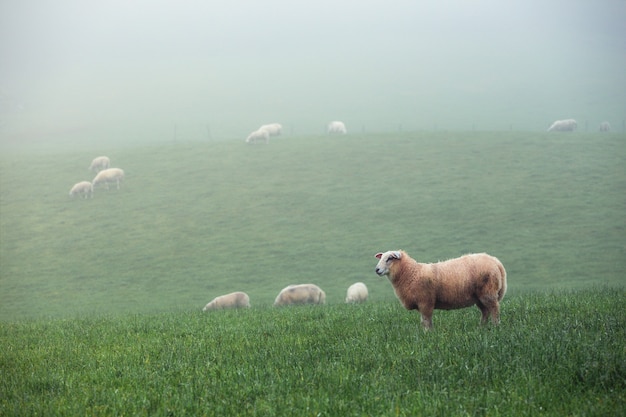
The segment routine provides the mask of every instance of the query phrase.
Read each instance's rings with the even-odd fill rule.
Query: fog
[[[183,139],[242,138],[262,123],[280,121],[288,134],[321,134],[328,120],[344,120],[350,131],[383,131],[435,129],[545,130],[555,118],[576,118],[583,129],[596,130],[600,121],[608,120],[621,131],[626,113],[626,2],[622,0],[513,0],[509,1],[323,0],[296,2],[285,0],[131,0],[5,0],[0,3],[0,142],[7,143],[18,138],[49,140],[70,135],[121,140],[170,140],[175,133]]]

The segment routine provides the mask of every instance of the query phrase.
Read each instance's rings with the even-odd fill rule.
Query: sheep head
[[[378,253],[374,256],[379,259],[379,261],[374,271],[380,276],[389,275],[390,270],[390,266],[393,262],[401,259],[402,255],[401,251],[389,251],[382,253]]]

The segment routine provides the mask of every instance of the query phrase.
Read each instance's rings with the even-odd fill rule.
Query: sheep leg
[[[481,312],[482,313],[481,324],[485,325],[488,321],[490,315],[492,322],[495,325],[499,324],[499,302],[495,299],[491,297],[487,297],[478,301],[477,305]]]
[[[421,323],[425,330],[430,330],[433,328],[432,321],[433,307],[424,307],[420,306],[419,309],[421,316]]]

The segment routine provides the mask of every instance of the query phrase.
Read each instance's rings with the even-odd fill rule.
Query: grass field
[[[269,145],[247,146],[240,141],[182,142],[105,146],[72,141],[60,146],[21,144],[3,147],[0,159],[0,410],[0,415],[473,415],[623,415],[626,410],[626,142],[625,134],[490,132],[439,132],[278,138]],[[502,306],[502,325],[481,328],[477,308],[434,313],[434,333],[420,330],[418,313],[402,310],[388,281],[374,274],[375,252],[401,248],[420,261],[431,262],[482,250],[500,258],[508,271],[509,290]],[[97,189],[93,199],[69,199],[68,192],[73,183],[93,178],[87,169],[92,158],[104,153],[127,174],[120,190]],[[277,309],[270,307],[276,295],[286,284],[315,282],[327,292],[327,306]],[[249,293],[253,309],[202,314],[201,308],[216,295],[239,290]],[[347,287],[355,281],[365,281],[371,293],[368,304],[353,306],[342,304]]]
[[[0,321],[31,317],[74,317],[78,315],[168,311],[174,308],[200,308],[216,295],[238,290],[249,292],[253,306],[270,305],[280,289],[291,283],[314,282],[326,290],[329,304],[342,303],[346,288],[356,280],[368,283],[373,301],[395,299],[388,282],[374,275],[375,252],[401,248],[420,261],[431,262],[471,252],[487,251],[501,259],[509,274],[509,294],[546,288],[583,288],[598,284],[623,285],[626,274],[626,135],[593,133],[557,134],[513,132],[420,132],[384,135],[349,135],[345,137],[287,137],[274,140],[269,146],[247,146],[240,141],[164,143],[138,147],[131,144],[110,148],[87,142],[53,148],[24,145],[21,149],[6,149],[0,158]],[[93,177],[87,169],[92,158],[103,153],[126,172],[126,179],[120,190],[97,189],[93,200],[69,199],[68,192],[73,183]]]
[[[245,311],[224,311],[207,314],[194,310],[156,314],[130,314],[81,319],[24,321],[0,324],[0,341],[4,349],[0,357],[0,415],[106,415],[169,416],[173,415],[326,416],[620,416],[626,411],[626,291],[598,288],[578,291],[536,292],[510,297],[504,306],[501,326],[480,327],[477,308],[435,313],[436,330],[427,333],[417,327],[418,314],[405,312],[397,302],[272,309],[260,307]]]

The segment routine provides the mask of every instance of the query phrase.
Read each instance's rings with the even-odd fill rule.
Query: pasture
[[[402,248],[421,262],[433,262],[471,252],[488,252],[502,260],[509,274],[509,295],[535,290],[623,284],[626,270],[626,138],[623,133],[443,132],[410,133],[351,135],[343,137],[280,137],[265,145],[245,145],[243,141],[171,142],[139,146],[129,144],[109,147],[91,142],[73,142],[53,148],[44,144],[5,148],[0,159],[0,320],[109,314],[166,312],[174,308],[200,309],[215,296],[234,291],[248,292],[253,308],[271,304],[279,290],[289,284],[313,282],[326,291],[328,304],[342,303],[346,288],[355,281],[367,282],[372,302],[396,299],[388,282],[374,274],[375,252]],[[68,192],[73,183],[94,178],[86,168],[97,155],[108,155],[113,166],[125,169],[126,178],[120,190],[96,188],[93,200],[69,199]]]
[[[335,137],[281,137],[266,145],[245,145],[243,141],[177,142],[100,146],[88,141],[55,147],[24,144],[4,148],[0,160],[0,359],[0,415],[435,415],[622,415],[626,408],[626,295],[624,288],[626,269],[626,138],[624,134],[499,132],[416,132]],[[375,252],[401,248],[423,263],[483,251],[499,257],[507,268],[509,289],[502,305],[502,325],[480,328],[477,308],[434,313],[435,332],[421,331],[418,314],[401,308],[388,281],[375,275]],[[70,199],[67,192],[74,183],[94,177],[87,169],[92,158],[104,154],[127,173],[120,190],[97,188],[93,199]],[[327,294],[327,306],[271,308],[275,296],[285,285],[308,282],[318,284]],[[201,313],[202,307],[215,296],[240,289],[250,294],[252,309]],[[356,280],[366,282],[371,298],[363,305],[343,305],[346,288]]]
[[[619,416],[626,412],[626,294],[623,289],[594,289],[536,292],[510,297],[504,304],[501,326],[480,328],[477,308],[435,313],[435,331],[425,332],[418,327],[418,314],[404,311],[397,302],[372,302],[367,304],[271,308],[261,307],[204,314],[194,310],[81,318],[0,323],[0,338],[3,348],[0,358],[0,415],[21,415],[250,416],[296,415],[301,416]]]

